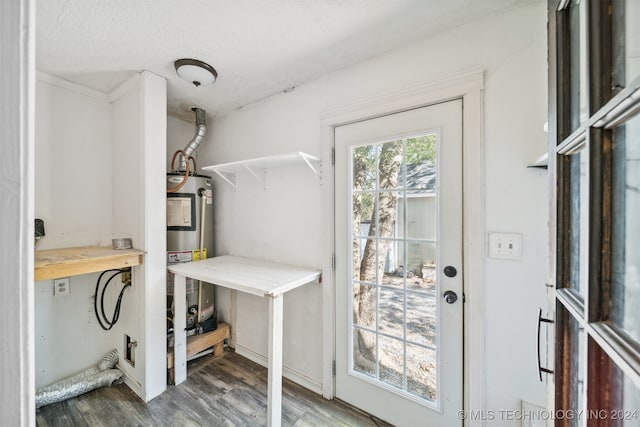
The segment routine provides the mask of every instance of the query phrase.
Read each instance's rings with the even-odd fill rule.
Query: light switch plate
[[[522,259],[522,235],[517,233],[489,233],[489,257],[499,259],[505,259],[518,260]]]

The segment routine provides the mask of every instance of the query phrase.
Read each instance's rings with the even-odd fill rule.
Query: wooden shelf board
[[[85,246],[79,247],[43,250],[36,251],[34,264],[36,281],[66,277],[103,271],[112,269],[139,266],[143,263],[144,251],[133,249],[115,250],[110,247]]]
[[[230,338],[230,332],[229,325],[223,323],[219,323],[217,329],[200,335],[194,335],[187,337],[187,357],[200,353],[208,348],[218,346],[214,351],[215,356],[222,354],[223,349],[222,345],[224,340]],[[168,369],[173,369],[174,358],[173,347],[170,347],[167,356],[167,363]]]

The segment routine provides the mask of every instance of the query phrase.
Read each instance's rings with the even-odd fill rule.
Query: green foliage
[[[407,164],[412,165],[427,162],[435,165],[436,159],[436,134],[431,134],[429,135],[407,139]]]

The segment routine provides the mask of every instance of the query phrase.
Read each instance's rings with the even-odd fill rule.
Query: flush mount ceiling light
[[[196,59],[189,59],[188,58],[176,60],[174,64],[177,73],[181,78],[197,87],[201,85],[208,85],[214,83],[217,77],[217,73],[215,69],[208,64]]]

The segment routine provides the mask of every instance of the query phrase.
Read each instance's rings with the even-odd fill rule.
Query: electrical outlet
[[[55,279],[54,282],[54,296],[57,297],[68,296],[70,292],[70,278],[63,278],[59,279]]]
[[[510,259],[515,260],[522,259],[522,235],[515,233],[489,233],[489,255],[491,258],[502,259]]]

